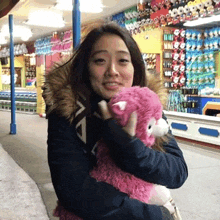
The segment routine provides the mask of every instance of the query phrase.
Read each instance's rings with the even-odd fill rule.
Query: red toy
[[[171,78],[173,83],[173,87],[176,88],[178,87],[179,78],[178,73],[179,72],[175,71],[172,73],[172,77]]]
[[[185,77],[185,73],[183,72],[181,72],[179,78],[179,85],[178,83],[179,87],[183,87],[185,84],[186,78]]]

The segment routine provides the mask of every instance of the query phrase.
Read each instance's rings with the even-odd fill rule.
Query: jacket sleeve
[[[84,219],[103,220],[130,220],[138,219],[155,220],[159,220],[172,219],[167,209],[163,207],[152,205],[148,205],[136,200],[130,198],[125,194],[117,190],[112,186],[106,183],[98,182],[89,175],[89,171],[93,168],[88,156],[84,152],[81,143],[76,134],[75,127],[68,122],[65,118],[61,117],[54,113],[51,113],[48,117],[48,159],[51,175],[53,185],[58,198],[61,203],[68,211],[73,212]]]
[[[187,178],[188,174],[187,166],[182,153],[176,141],[172,135],[170,130],[170,135],[168,143],[163,145],[166,153],[156,151],[145,146],[144,143],[135,137],[131,137],[118,125],[114,119],[110,119],[103,122],[105,123],[103,135],[104,140],[109,144],[110,151],[113,159],[118,166],[125,171],[130,173],[143,180],[157,184],[163,185],[170,189],[179,188],[184,183]]]

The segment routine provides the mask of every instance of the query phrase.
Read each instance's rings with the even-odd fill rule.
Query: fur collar
[[[48,115],[52,111],[57,111],[60,115],[65,117],[72,122],[74,118],[74,113],[76,109],[76,104],[75,96],[71,88],[70,77],[70,61],[68,64],[58,68],[55,68],[45,76],[45,82],[42,88],[43,90],[43,97],[47,106],[48,106],[47,113]],[[155,75],[148,73],[147,76],[147,86],[156,93],[158,94],[163,105],[164,109],[166,108],[167,92],[163,85],[162,81],[159,77],[155,77]]]
[[[65,65],[60,67],[56,66],[50,72],[45,75],[45,82],[42,88],[43,89],[43,93],[42,95],[47,106],[47,114],[49,114],[54,110],[60,114],[60,115],[65,117],[71,121],[69,122],[72,122],[74,118],[74,114],[73,114],[76,109],[76,104],[75,96],[71,88],[70,77],[70,62]]]

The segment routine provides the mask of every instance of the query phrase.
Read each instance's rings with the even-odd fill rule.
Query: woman
[[[107,101],[123,87],[130,87],[135,85],[146,86],[144,63],[139,48],[127,31],[113,24],[106,24],[94,29],[89,33],[71,59],[66,63],[47,74],[43,94],[47,107],[48,129],[48,158],[53,185],[61,206],[84,219],[121,219],[125,220],[143,219],[154,220],[171,219],[172,207],[163,207],[145,204],[139,201],[130,198],[125,194],[116,190],[113,186],[106,183],[98,182],[88,174],[95,164],[95,159],[91,152],[96,142],[102,138],[108,144],[112,157],[118,165],[124,170],[131,173],[140,178],[147,181],[167,186],[169,188],[178,188],[184,183],[188,175],[187,167],[180,149],[172,135],[168,143],[164,145],[165,153],[146,148],[142,142],[134,136],[135,124],[135,117],[132,115],[129,125],[123,129],[114,122],[106,108],[102,109],[104,121],[100,118],[98,103],[103,99]]]

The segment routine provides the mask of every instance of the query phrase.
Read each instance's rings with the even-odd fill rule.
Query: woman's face
[[[101,37],[94,45],[92,49],[90,59],[89,57],[89,62],[88,66],[90,75],[90,82],[93,89],[100,96],[105,99],[109,99],[112,97],[124,87],[131,87],[133,83],[134,72],[134,68],[131,59],[130,53],[125,43],[119,36],[111,34],[106,34]]]

